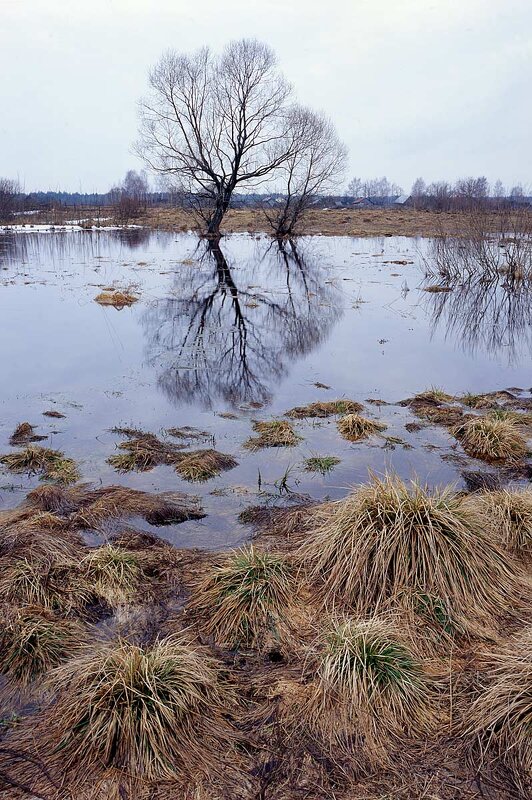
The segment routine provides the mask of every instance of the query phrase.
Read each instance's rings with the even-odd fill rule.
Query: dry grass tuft
[[[167,465],[174,466],[182,455],[183,446],[161,441],[155,435],[131,429],[114,429],[124,435],[128,436],[128,440],[119,444],[118,448],[124,452],[110,457],[106,460],[119,472],[140,471],[148,471],[159,465]]]
[[[87,580],[97,595],[105,600],[110,607],[114,607],[130,602],[134,597],[142,574],[138,556],[132,553],[111,544],[106,544],[89,552],[82,561],[81,566]]]
[[[511,559],[494,544],[485,530],[484,519],[450,488],[429,490],[414,482],[408,485],[395,476],[388,476],[381,480],[373,477],[369,484],[360,486],[346,499],[316,507],[313,529],[307,532],[297,551],[297,556],[329,603],[346,603],[364,616],[390,604],[406,592],[414,592],[439,598],[454,616],[471,624],[471,620],[491,618],[510,606],[518,590],[518,579]]]
[[[84,640],[84,629],[78,622],[59,618],[45,609],[34,606],[29,606],[18,609],[3,609],[1,616],[2,628],[0,632],[0,672],[14,682],[26,687],[43,674],[66,659],[71,657]]]
[[[8,470],[17,474],[27,473],[32,474],[40,473],[41,479],[45,479],[65,485],[75,483],[80,478],[76,463],[71,459],[65,457],[63,452],[34,445],[30,445],[23,450],[1,456],[0,461]]]
[[[47,437],[43,435],[39,435],[34,433],[35,428],[36,427],[27,422],[23,422],[18,425],[11,436],[9,441],[10,445],[15,447],[27,445],[32,442],[45,440]]]
[[[492,531],[494,539],[500,542],[504,547],[517,555],[528,557],[532,556],[532,489],[527,488],[515,491],[503,489],[480,493],[468,499],[468,502],[475,504],[480,513],[484,515],[487,529]]]
[[[304,418],[325,418],[333,415],[358,413],[364,408],[361,404],[349,399],[339,399],[339,400],[311,403],[305,406],[298,406],[286,412],[286,416],[297,419]]]
[[[243,446],[252,450],[269,447],[287,447],[296,446],[302,437],[296,434],[289,422],[282,420],[274,420],[270,421],[253,421],[253,428],[260,436],[248,438]]]
[[[520,432],[517,422],[513,419],[501,418],[497,416],[490,415],[483,417],[472,417],[455,427],[452,432],[468,455],[489,462],[517,462],[523,459],[527,452],[527,446],[526,441]]]
[[[59,689],[56,702],[44,715],[42,737],[39,744],[44,753],[60,752],[62,769],[79,773],[97,765],[115,768],[142,780],[180,779],[184,774],[194,778],[207,773],[219,765],[221,754],[230,749],[231,730],[224,718],[231,708],[231,696],[219,681],[219,666],[204,648],[191,646],[183,637],[172,636],[144,648],[122,641],[92,647],[52,672],[50,683]]]
[[[512,772],[515,782],[526,797],[532,788],[532,627],[528,626],[524,631],[508,640],[499,650],[489,657],[486,686],[470,708],[467,718],[467,734],[476,738],[484,766],[488,760],[501,760]]]
[[[139,297],[135,295],[128,289],[120,290],[116,289],[103,291],[95,297],[95,301],[101,305],[106,306],[111,306],[119,310],[123,309],[125,307],[129,307],[138,301]]]
[[[326,737],[333,749],[361,748],[372,763],[381,764],[387,762],[387,749],[394,740],[429,731],[433,723],[431,682],[418,661],[399,637],[396,629],[389,623],[379,619],[360,620],[345,618],[333,622],[324,634],[315,682],[315,690],[310,700],[308,709],[310,724]]]
[[[385,424],[365,418],[357,413],[351,413],[340,418],[337,423],[338,430],[342,436],[350,441],[357,441],[368,437],[385,430],[387,426]]]
[[[39,606],[50,611],[57,611],[66,615],[83,609],[91,599],[92,595],[84,580],[79,567],[79,562],[64,558],[52,556],[45,560],[36,561],[34,552],[26,557],[7,557],[2,559],[0,579],[0,602],[21,606]]]
[[[232,469],[238,465],[237,460],[231,456],[212,449],[191,451],[181,455],[175,466],[176,472],[185,480],[198,482],[205,481],[217,476],[223,471]]]
[[[245,646],[250,647],[261,646],[268,635],[275,635],[294,592],[291,569],[286,560],[275,554],[258,551],[251,545],[228,556],[221,564],[214,566],[196,586],[193,592],[190,607],[198,616],[203,631],[214,638],[217,643],[231,647]]]

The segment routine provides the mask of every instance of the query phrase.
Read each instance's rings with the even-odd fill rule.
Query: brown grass
[[[181,455],[175,466],[176,472],[185,480],[196,482],[200,482],[205,481],[217,476],[223,471],[232,469],[238,465],[238,461],[233,457],[227,454],[222,453],[212,449],[207,449],[203,450],[191,451]]]
[[[254,421],[252,424],[253,428],[260,436],[248,438],[243,446],[251,450],[270,447],[289,447],[296,446],[302,438],[295,433],[290,423],[284,420],[273,420],[271,421]]]
[[[8,470],[17,474],[27,473],[32,474],[40,474],[42,479],[50,480],[65,485],[77,482],[80,476],[77,466],[73,460],[65,457],[61,451],[55,450],[34,445],[30,445],[22,450],[0,456],[0,461]]]
[[[517,422],[512,418],[501,418],[491,415],[483,417],[473,417],[458,425],[452,431],[453,435],[458,439],[466,453],[471,456],[492,463],[513,463],[521,461],[527,453],[527,444],[519,429]]]
[[[19,606],[37,606],[66,615],[76,611],[81,611],[91,599],[91,593],[84,580],[79,567],[80,562],[58,557],[54,552],[45,560],[37,560],[31,551],[26,557],[6,557],[2,559],[0,575],[0,602]]]
[[[76,502],[77,510],[69,516],[69,523],[75,527],[98,528],[107,520],[135,516],[141,516],[152,525],[176,524],[192,519],[198,519],[204,516],[197,498],[180,493],[168,493],[154,494],[118,486],[110,486],[95,490],[82,489],[69,495]]]
[[[485,768],[491,761],[501,761],[511,770],[516,784],[525,798],[532,788],[532,628],[529,626],[519,634],[511,638],[488,658],[486,685],[467,712],[467,735],[475,738],[481,758],[481,768]]]
[[[337,425],[339,431],[342,436],[350,441],[357,441],[361,439],[367,438],[372,435],[384,431],[387,427],[385,424],[365,418],[357,413],[351,413],[343,416],[338,420]]]
[[[532,557],[532,489],[527,488],[514,491],[504,489],[476,494],[467,501],[474,503],[479,512],[485,516],[486,528],[492,531],[493,538],[514,554],[526,557]]]
[[[311,403],[305,406],[298,406],[286,412],[286,416],[297,419],[304,418],[325,418],[333,415],[359,413],[363,408],[361,404],[349,399],[341,399],[337,400]]]
[[[189,607],[199,618],[202,630],[219,644],[231,647],[260,647],[269,638],[279,636],[278,629],[294,593],[294,585],[291,568],[285,558],[272,553],[261,552],[250,546],[228,556],[220,563],[212,567],[194,589]]]
[[[119,310],[123,309],[125,307],[129,307],[139,300],[138,296],[134,295],[131,291],[126,289],[122,290],[114,289],[116,290],[107,290],[103,291],[95,297],[95,301],[99,304],[105,306],[111,306]]]
[[[81,567],[88,583],[98,597],[102,598],[112,608],[132,601],[136,594],[141,576],[141,569],[138,556],[112,544],[106,544],[90,551],[82,561]]]
[[[45,440],[47,437],[43,435],[39,435],[34,433],[36,427],[27,422],[18,424],[9,440],[10,445],[14,447],[27,445],[32,442]]]
[[[118,472],[141,471],[148,471],[159,465],[166,465],[175,466],[182,453],[183,445],[179,445],[162,441],[152,434],[132,429],[123,428],[114,430],[129,437],[127,441],[120,443],[117,447],[124,452],[111,456],[107,460]]]
[[[484,520],[450,488],[429,490],[414,482],[408,485],[393,475],[380,480],[374,476],[369,484],[360,486],[346,499],[318,507],[315,513],[314,528],[305,534],[296,555],[328,604],[344,603],[365,615],[388,605],[406,592],[414,592],[438,598],[462,624],[471,627],[476,620],[487,622],[510,607],[517,591],[517,576],[511,559],[494,544],[485,530]]]

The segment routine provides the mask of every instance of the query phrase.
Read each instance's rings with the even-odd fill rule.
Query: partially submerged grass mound
[[[466,453],[472,457],[494,463],[513,463],[521,461],[527,453],[527,443],[520,431],[517,421],[512,418],[502,418],[496,415],[490,415],[483,417],[471,417],[454,428],[452,432],[461,444]]]
[[[95,297],[95,301],[99,304],[105,306],[111,306],[119,310],[132,305],[138,301],[139,297],[133,293],[128,289],[118,290],[120,289],[109,289],[103,291]]]
[[[223,471],[234,468],[238,463],[232,456],[210,449],[183,452],[187,445],[162,441],[152,434],[126,428],[114,429],[129,437],[128,441],[118,444],[119,449],[126,452],[109,457],[107,461],[119,472],[140,471],[147,471],[158,465],[168,465],[173,467],[183,479],[191,481],[205,481],[218,475]]]
[[[17,474],[40,474],[42,480],[48,480],[65,485],[77,482],[80,476],[76,464],[72,459],[68,458],[60,451],[34,445],[30,445],[22,450],[0,456],[0,462],[10,471]]]
[[[335,415],[356,413],[361,412],[363,408],[361,404],[349,399],[341,399],[337,400],[311,403],[305,406],[298,406],[286,412],[286,416],[297,419],[308,418],[324,418]]]
[[[365,620],[346,618],[335,621],[325,633],[317,668],[314,697],[310,701],[311,724],[326,736],[332,748],[362,747],[371,762],[383,763],[387,760],[387,749],[393,739],[426,732],[433,723],[432,701],[430,683],[421,665],[400,638],[391,624],[376,618]]]
[[[217,476],[223,471],[231,470],[238,465],[237,460],[231,456],[212,449],[192,451],[182,454],[175,466],[176,472],[185,480],[196,482],[205,481]]]
[[[340,418],[337,423],[338,430],[342,436],[350,441],[357,441],[368,437],[371,435],[384,431],[387,427],[385,424],[365,418],[357,413],[350,413]]]
[[[141,570],[138,556],[112,544],[106,544],[90,551],[84,559],[81,565],[88,581],[98,596],[102,598],[112,607],[129,602],[134,598],[141,575]]]
[[[518,635],[511,638],[496,652],[490,657],[487,672],[487,684],[467,713],[468,735],[475,737],[483,764],[501,760],[512,772],[515,782],[525,797],[532,788],[532,625]]]
[[[27,445],[32,442],[41,441],[47,438],[47,436],[35,434],[35,426],[34,426],[27,422],[18,424],[9,440],[10,445],[14,447]]]
[[[244,447],[253,450],[270,447],[287,447],[296,446],[301,439],[301,437],[295,433],[290,423],[284,420],[273,420],[269,421],[253,421],[253,428],[259,435],[256,437],[251,437],[244,443]]]
[[[485,515],[487,528],[492,530],[494,539],[499,541],[504,547],[519,556],[532,557],[532,489],[526,488],[514,491],[502,489],[480,493],[469,501],[475,503],[479,511]]]
[[[228,556],[222,563],[212,567],[195,588],[189,606],[198,616],[202,630],[219,644],[231,647],[244,646],[250,647],[263,645],[267,637],[278,633],[278,627],[284,616],[294,591],[291,569],[285,558],[272,553],[260,552],[251,545]]]
[[[304,465],[307,472],[317,472],[324,475],[334,469],[334,467],[340,463],[340,459],[333,456],[313,456],[305,460]]]
[[[77,621],[61,619],[44,608],[36,606],[29,606],[17,609],[4,609],[0,616],[1,625],[0,636],[0,672],[14,682],[26,687],[49,670],[73,655],[85,638],[83,628]]]
[[[450,488],[429,490],[412,481],[409,486],[394,475],[380,480],[373,476],[369,484],[360,486],[346,499],[319,506],[315,512],[314,528],[307,532],[297,551],[298,558],[329,603],[345,603],[363,614],[371,613],[397,599],[405,592],[417,592],[440,598],[453,614],[469,620],[480,620],[499,614],[511,604],[517,590],[517,576],[511,559],[494,544],[485,530],[484,520]]]
[[[56,702],[44,712],[38,724],[39,735],[35,740],[39,753],[45,758],[51,753],[60,753],[63,772],[72,772],[84,780],[88,769],[110,767],[141,780],[153,781],[205,775],[218,766],[224,753],[230,749],[231,730],[224,718],[231,706],[231,697],[219,680],[219,666],[205,649],[193,646],[181,637],[174,636],[159,640],[145,648],[122,641],[94,646],[52,672],[50,684],[58,690]]]

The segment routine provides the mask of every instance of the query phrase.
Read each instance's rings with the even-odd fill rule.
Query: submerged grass
[[[35,434],[35,426],[34,426],[27,422],[21,422],[15,429],[9,440],[10,445],[14,447],[27,445],[32,442],[41,441],[47,438],[47,436]]]
[[[342,436],[350,441],[357,441],[368,437],[371,435],[384,431],[387,427],[385,424],[365,418],[357,413],[350,413],[340,418],[337,423],[338,430]]]
[[[40,473],[42,479],[65,485],[77,482],[80,476],[76,463],[72,459],[68,458],[60,451],[29,444],[25,449],[0,456],[0,461],[8,470],[17,474],[27,473],[32,474]]]
[[[273,420],[269,421],[253,421],[253,429],[260,435],[248,439],[243,446],[251,450],[270,447],[287,447],[296,446],[302,437],[295,433],[290,423],[284,420]]]
[[[83,627],[76,621],[63,619],[38,606],[28,606],[18,609],[4,609],[1,615],[2,629],[0,633],[0,672],[14,682],[26,687],[49,670],[73,655],[85,639]]]
[[[200,482],[205,481],[217,476],[223,471],[232,469],[238,465],[237,460],[231,456],[212,449],[206,449],[182,453],[175,465],[176,472],[185,480],[196,482]]]
[[[517,462],[523,459],[527,452],[527,443],[520,431],[517,421],[513,418],[509,418],[491,414],[484,417],[472,417],[457,425],[452,431],[468,455],[489,462]]]
[[[223,563],[212,568],[195,588],[189,607],[198,615],[202,629],[218,643],[231,647],[244,646],[261,646],[268,635],[275,635],[279,624],[285,614],[294,589],[290,565],[282,557],[272,553],[261,552],[251,546],[229,555]]]
[[[484,519],[451,488],[429,490],[414,482],[406,484],[395,475],[379,480],[374,476],[369,484],[360,486],[348,498],[319,507],[315,513],[315,527],[306,533],[297,551],[298,558],[329,604],[345,603],[363,614],[371,613],[397,599],[405,592],[416,592],[440,598],[456,617],[470,626],[474,620],[486,620],[508,608],[518,589],[518,578],[512,560],[496,545],[485,531]]]
[[[325,418],[333,415],[359,413],[363,408],[361,404],[349,399],[339,399],[332,401],[320,401],[309,404],[305,406],[298,406],[286,412],[286,416],[297,419],[306,418]]]
[[[339,458],[332,456],[314,456],[305,460],[304,465],[307,472],[317,472],[324,475],[333,470],[335,466],[342,462]]]

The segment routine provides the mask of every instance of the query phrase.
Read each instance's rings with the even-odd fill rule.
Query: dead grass
[[[333,415],[344,414],[351,414],[360,412],[363,408],[361,404],[349,399],[341,399],[337,400],[311,403],[305,406],[298,406],[286,412],[286,416],[297,419],[306,418],[325,418]]]
[[[102,292],[95,297],[95,301],[99,304],[105,306],[111,306],[119,310],[131,306],[139,300],[139,297],[134,294],[128,289],[118,290],[120,289],[109,289]]]
[[[503,489],[479,493],[467,501],[475,504],[481,514],[485,516],[486,528],[492,531],[493,538],[514,554],[528,558],[532,556],[532,489],[527,488],[514,491]]]
[[[302,437],[295,433],[290,423],[284,420],[273,420],[269,421],[254,421],[252,424],[253,428],[260,436],[248,438],[243,446],[248,449],[253,450],[270,447],[289,447],[296,446]]]
[[[73,655],[85,639],[84,628],[76,620],[64,620],[44,608],[36,606],[29,606],[17,609],[3,609],[0,616],[2,627],[0,631],[0,672],[14,682],[25,688],[49,670]]]
[[[154,435],[133,429],[123,428],[113,430],[129,437],[127,441],[120,443],[117,448],[125,452],[109,457],[106,461],[119,472],[140,471],[148,471],[159,465],[166,465],[175,466],[182,453],[183,445],[179,445],[162,441]]]
[[[57,611],[64,615],[81,611],[91,599],[91,593],[83,578],[78,562],[52,556],[45,560],[37,560],[32,552],[25,557],[7,557],[2,559],[0,575],[0,601],[17,606],[38,606],[50,611]]]
[[[15,447],[27,445],[33,442],[45,440],[47,437],[42,435],[34,434],[35,426],[34,426],[27,422],[18,424],[11,436],[9,442],[11,446]]]
[[[307,711],[311,725],[327,739],[333,752],[335,748],[356,750],[360,748],[374,766],[385,764],[388,760],[387,750],[395,740],[425,733],[434,725],[433,696],[431,684],[420,663],[403,642],[392,624],[376,618],[365,620],[342,618],[333,622],[323,633],[317,667],[314,692]]]
[[[81,774],[97,765],[109,767],[148,781],[204,775],[219,766],[222,754],[231,748],[231,728],[224,718],[232,704],[231,695],[220,681],[218,664],[205,649],[190,644],[182,637],[174,636],[162,639],[144,648],[123,641],[94,646],[55,670],[50,677],[50,685],[58,689],[57,701],[43,715],[39,749],[46,753],[60,753],[64,770]]]
[[[238,461],[233,457],[227,454],[222,453],[212,449],[206,449],[204,450],[191,451],[180,455],[179,459],[175,465],[176,472],[185,480],[196,482],[202,482],[218,476],[222,471],[226,471],[232,469],[238,465]]]
[[[527,453],[527,444],[519,429],[517,422],[513,419],[500,418],[490,415],[483,417],[472,417],[457,425],[452,431],[468,455],[492,463],[513,463],[521,461]]]
[[[141,570],[138,556],[112,544],[106,544],[92,550],[86,555],[81,564],[82,569],[90,586],[99,597],[103,598],[110,607],[115,607],[132,601],[136,594],[141,576]]]
[[[278,627],[285,614],[294,592],[294,585],[290,566],[284,558],[273,553],[261,552],[251,546],[232,554],[210,570],[194,589],[189,607],[199,618],[202,630],[219,644],[234,648],[239,646],[260,647],[268,637],[278,636]]]
[[[0,462],[10,471],[17,474],[40,474],[41,478],[65,485],[77,482],[80,476],[77,466],[73,460],[65,457],[61,451],[55,450],[34,445],[30,445],[22,450],[0,456]]]
[[[346,499],[318,507],[315,513],[314,528],[305,534],[296,554],[328,604],[345,603],[363,615],[377,611],[395,601],[405,592],[415,592],[439,598],[456,618],[469,629],[477,621],[487,623],[510,607],[518,586],[517,574],[510,558],[494,544],[485,530],[484,520],[450,488],[429,490],[414,482],[408,485],[394,475],[380,480],[373,476],[369,484],[360,486]]]
[[[492,762],[502,761],[511,771],[517,786],[526,798],[532,786],[532,627],[529,626],[519,634],[511,638],[488,658],[486,684],[468,711],[466,722],[468,736],[474,737],[481,759],[481,768],[486,768]]]
[[[339,431],[342,436],[350,441],[357,441],[361,439],[367,438],[372,435],[384,431],[387,427],[385,424],[365,418],[357,413],[351,413],[343,416],[338,420],[337,425]]]

